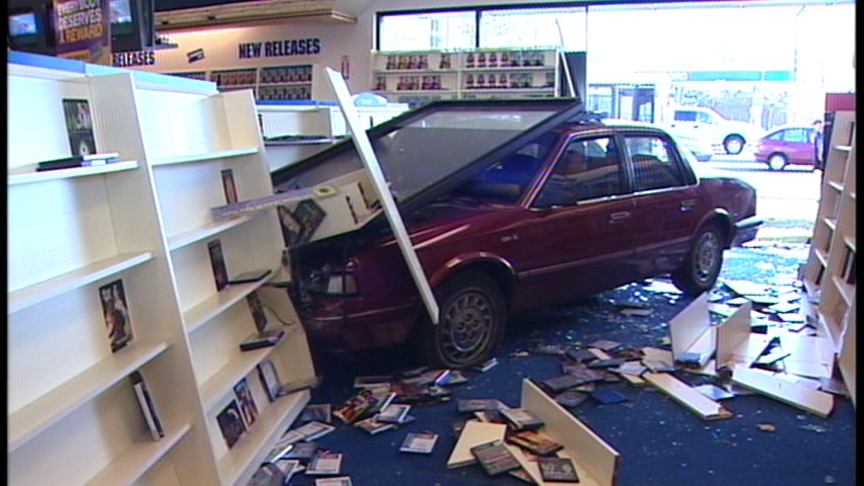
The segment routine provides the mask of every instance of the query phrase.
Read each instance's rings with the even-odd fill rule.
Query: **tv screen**
[[[133,22],[132,12],[129,0],[110,0],[109,4],[110,12],[110,17],[111,23],[118,24],[124,24]]]
[[[112,39],[112,52],[125,52],[146,50],[152,47],[154,38],[153,9],[153,0],[109,0],[109,5],[111,22],[110,26]]]
[[[23,12],[25,13],[9,14],[9,34],[14,37],[31,35],[35,35],[39,33],[38,22],[35,12]]]

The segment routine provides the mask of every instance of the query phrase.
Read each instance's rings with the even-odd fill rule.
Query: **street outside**
[[[752,154],[747,152],[737,155],[714,155],[711,160],[699,165],[729,173],[754,186],[758,194],[757,215],[765,220],[765,224],[759,233],[758,238],[800,243],[806,241],[811,234],[819,203],[821,179],[822,175],[821,171],[812,171],[807,167],[799,167],[791,166],[782,171],[770,171],[765,164],[757,163]]]

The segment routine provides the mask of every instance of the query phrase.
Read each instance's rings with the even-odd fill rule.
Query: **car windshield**
[[[581,111],[581,103],[571,99],[550,99],[546,100],[510,100],[456,101],[432,103],[402,115],[367,131],[382,171],[398,204],[404,202],[437,185],[453,187],[493,164],[502,156],[513,151],[536,135],[535,130],[547,130],[562,119]],[[274,186],[281,191],[324,184],[331,179],[364,167],[351,141],[347,140],[332,148],[272,173]],[[460,179],[456,174],[465,175]]]
[[[456,110],[437,113],[398,127],[386,136],[373,140],[373,146],[384,173],[397,199],[407,198],[454,173],[537,124],[553,113],[548,111],[530,112],[513,110],[504,112],[498,110],[490,111]]]

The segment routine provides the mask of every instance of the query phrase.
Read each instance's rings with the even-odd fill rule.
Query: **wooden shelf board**
[[[814,246],[814,254],[823,268],[827,266],[827,252],[824,250],[820,248],[815,248]]]
[[[257,212],[230,219],[217,221],[207,226],[191,230],[168,237],[168,245],[170,252],[224,232],[232,228],[242,225],[256,217],[261,216],[265,212]]]
[[[41,182],[78,177],[93,176],[135,169],[139,166],[138,161],[121,161],[107,164],[102,166],[73,168],[40,172],[36,172],[36,166],[29,166],[19,172],[15,171],[10,172],[7,179],[8,186]]]
[[[833,284],[836,288],[838,292],[845,302],[847,306],[851,306],[854,300],[855,296],[855,285],[850,284],[846,283],[844,279],[840,276],[836,275],[832,277]]]
[[[186,326],[187,332],[191,333],[224,311],[244,298],[267,282],[267,278],[254,282],[238,284],[231,284],[226,288],[216,293],[207,299],[193,307],[183,312],[183,320]],[[271,272],[272,277],[276,272]]]
[[[835,145],[833,148],[838,151],[843,152],[851,152],[852,148],[852,146],[848,145]]]
[[[830,218],[826,217],[822,219],[824,220],[823,221],[826,226],[833,231],[836,230],[837,221],[836,218]]]
[[[228,453],[219,460],[217,466],[223,484],[244,484],[252,475],[269,452],[268,444],[273,444],[276,440],[295,419],[310,400],[310,390],[303,390],[279,398],[273,402],[259,415],[249,431],[245,433]]]
[[[138,253],[122,253],[36,284],[17,290],[8,293],[8,313],[14,313],[45,301],[77,288],[81,287],[146,262],[154,258],[153,252],[140,252]]]
[[[186,423],[183,427],[158,441],[140,442],[133,445],[92,479],[86,483],[86,486],[106,486],[131,485],[146,473],[155,463],[169,452],[192,428]]]
[[[176,156],[163,158],[152,161],[150,165],[157,166],[178,164],[203,161],[253,154],[259,152],[259,147],[255,146],[253,147],[246,147],[237,149],[209,152],[194,154]]]
[[[828,187],[834,189],[839,192],[843,191],[844,187],[842,182],[829,180],[826,183]]]
[[[224,366],[200,386],[200,392],[205,408],[209,410],[231,387],[251,372],[254,367],[291,337],[297,325],[284,327],[286,334],[280,343],[275,346],[266,347],[242,352]]]
[[[856,239],[854,235],[848,235],[844,236],[844,242],[852,251],[857,253],[856,248]]]
[[[8,449],[10,453],[81,406],[157,356],[168,348],[168,342],[133,341],[129,346],[94,365],[87,370],[28,404],[24,407],[8,416]]]

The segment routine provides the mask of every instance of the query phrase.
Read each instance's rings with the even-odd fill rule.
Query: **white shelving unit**
[[[334,99],[329,87],[321,75],[321,67],[316,64],[294,64],[290,65],[224,69],[208,71],[187,71],[167,73],[172,75],[201,80],[208,80],[216,83],[218,88],[222,91],[249,89],[253,91],[256,100],[330,100]]]
[[[393,102],[420,104],[438,100],[456,99],[539,98],[555,97],[558,90],[561,53],[556,49],[480,49],[459,51],[397,51],[376,52],[372,53],[372,71],[371,90]]]
[[[217,292],[206,243],[220,239],[230,275],[255,268],[280,268],[282,240],[275,209],[214,223],[209,209],[226,203],[220,171],[232,169],[240,200],[270,195],[273,190],[251,91],[220,92],[213,83],[87,64],[65,59],[10,52],[8,67],[8,307],[7,480],[10,485],[56,484],[60,476],[64,485],[242,485],[251,477],[265,455],[310,399],[307,391],[269,401],[255,368],[264,358],[272,359],[283,381],[313,377],[315,372],[306,338],[286,293],[263,282],[234,285]],[[99,152],[118,152],[122,161],[99,167],[35,172],[37,162],[70,155],[62,99],[88,99]],[[246,377],[260,415],[231,449],[223,438],[216,416],[234,397],[234,385]],[[112,353],[98,288],[119,279],[123,281],[133,338],[128,345]],[[273,347],[243,353],[237,345],[256,329],[245,297],[256,291],[265,304],[269,328],[288,326],[285,340]],[[137,401],[129,376],[136,371],[144,376],[166,433],[154,442]]]

